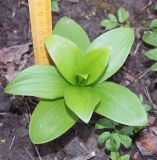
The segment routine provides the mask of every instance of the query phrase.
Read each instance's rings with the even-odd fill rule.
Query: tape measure
[[[50,64],[50,60],[46,49],[44,44],[44,40],[47,36],[52,34],[52,23],[51,6],[51,0],[28,0],[29,4],[30,17],[32,34],[33,44],[34,50],[35,64]]]

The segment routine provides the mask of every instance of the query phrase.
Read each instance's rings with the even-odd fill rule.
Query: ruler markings
[[[51,34],[52,34],[52,24],[51,7],[51,0],[29,0],[29,6],[31,23],[32,35],[34,51],[35,61],[36,64],[50,64],[47,52],[44,45],[44,41],[45,37]]]

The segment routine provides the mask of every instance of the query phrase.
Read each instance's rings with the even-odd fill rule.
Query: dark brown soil
[[[87,159],[96,160],[108,160],[109,158],[102,147],[97,145],[97,139],[98,135],[94,128],[94,125],[98,117],[97,115],[93,116],[91,123],[87,125],[79,123],[60,138],[52,142],[46,144],[34,146],[29,139],[28,130],[28,125],[30,116],[29,114],[34,108],[38,100],[27,97],[9,97],[4,94],[2,89],[7,83],[5,70],[7,71],[8,64],[0,63],[0,121],[0,160],[89,160]],[[61,17],[65,15],[74,19],[82,25],[88,33],[91,39],[92,40],[105,31],[99,25],[109,12],[115,13],[119,7],[123,6],[130,11],[130,23],[136,30],[137,38],[134,46],[126,62],[119,72],[114,77],[113,75],[112,80],[126,86],[136,93],[141,93],[144,97],[145,102],[149,104],[157,104],[157,87],[155,82],[157,74],[153,72],[146,72],[149,66],[153,63],[142,54],[150,47],[144,45],[141,41],[140,36],[141,34],[147,26],[151,16],[155,16],[150,6],[142,12],[142,10],[148,2],[148,0],[77,0],[60,0],[59,2],[60,12],[53,14],[53,25]],[[31,35],[29,18],[28,5],[26,0],[0,0],[0,48],[9,47],[24,44],[31,42]],[[157,160],[157,155],[153,154],[150,156],[142,156],[135,143],[139,139],[143,137],[139,134],[133,137],[134,143],[130,150],[122,150],[121,153],[130,153],[133,160]],[[150,127],[157,125],[156,115],[157,113],[155,109],[149,115],[155,119]],[[29,63],[25,64],[25,67],[31,64],[34,58],[30,56]],[[31,46],[29,52],[28,50],[26,55],[31,55]],[[22,56],[22,63],[26,57],[27,56]],[[96,155],[93,157],[93,152]]]

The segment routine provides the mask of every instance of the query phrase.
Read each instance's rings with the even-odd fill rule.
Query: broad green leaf
[[[123,23],[128,20],[129,16],[129,12],[124,9],[125,8],[120,8],[118,11],[118,18],[120,23]]]
[[[86,54],[81,56],[81,58],[80,63],[78,67],[78,71],[77,71],[80,75],[80,73],[86,75],[88,75],[88,78],[86,84],[87,85],[91,84],[97,80],[104,71],[109,61],[110,54],[108,53],[110,53],[108,48],[96,48],[98,49],[89,50]]]
[[[134,29],[121,27],[121,28],[114,29],[103,34],[97,38],[93,41],[89,48],[89,50],[96,48],[109,47],[110,49],[110,60],[108,66],[105,71],[103,77],[102,75],[101,81],[104,81],[110,77],[116,72],[117,72],[124,63],[129,53],[133,43],[134,39],[134,31],[132,30]]]
[[[67,108],[66,107],[64,103],[64,100],[55,100],[57,101],[49,100],[41,100],[35,109],[31,118],[30,124],[29,127],[29,131],[30,137],[33,143],[35,144],[39,144],[48,142],[55,139],[63,134],[68,130],[76,123],[77,119],[75,115]]]
[[[157,71],[157,63],[153,64],[150,68],[150,70],[155,71]]]
[[[17,95],[35,96],[37,97],[49,99],[55,99],[53,98],[63,97],[65,88],[69,85],[68,84],[58,73],[55,67],[47,65],[34,65],[24,70],[20,73],[9,83],[5,89],[5,92],[10,94]]]
[[[60,35],[72,41],[80,48],[81,52],[81,53],[85,53],[85,52],[89,46],[90,45],[90,41],[87,34],[86,33],[81,26],[71,19],[67,17],[64,17],[60,19],[55,26],[54,30],[54,34]]]
[[[53,35],[46,38],[45,43],[49,53],[52,59],[56,65],[58,69],[65,79],[69,82],[73,84],[76,84],[76,70],[80,56],[80,51],[78,47],[71,41],[63,37],[57,35]]]
[[[100,24],[103,28],[104,26],[106,30],[109,30],[114,28],[117,27],[118,23],[116,22],[114,22],[109,19],[107,19],[103,20]]]
[[[121,143],[125,146],[124,147],[128,149],[131,145],[132,143],[132,139],[127,135],[125,135],[119,134],[120,139]]]
[[[95,93],[93,89],[89,87],[81,87],[73,86],[69,86],[65,91],[64,96],[65,102],[70,109],[82,120],[86,123],[88,123],[93,113],[94,109],[99,102],[100,100],[99,96],[96,94]]]
[[[147,115],[145,110],[138,97],[128,89],[124,87],[119,85],[112,82],[105,82],[95,86],[95,91],[100,94],[101,98],[101,100],[100,104],[95,110],[95,112],[106,117],[115,121],[126,125],[135,126],[143,126],[147,124]]]
[[[98,142],[100,145],[104,144],[104,143],[110,136],[110,132],[105,132],[101,134],[98,138]]]
[[[106,118],[102,118],[99,120],[98,121],[95,126],[96,129],[114,129],[117,124],[114,122]],[[113,122],[113,123],[112,124],[112,122]]]
[[[157,29],[156,29],[152,31],[149,31],[145,33],[144,34],[142,38],[142,40],[146,43],[155,47],[157,47]]]
[[[149,26],[151,29],[157,28],[157,19],[156,19],[152,20],[152,21]]]
[[[157,48],[150,50],[146,52],[145,53],[145,54],[149,59],[157,61]]]

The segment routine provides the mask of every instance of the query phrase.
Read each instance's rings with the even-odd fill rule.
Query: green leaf
[[[120,23],[123,23],[128,20],[129,16],[129,12],[124,9],[125,8],[120,8],[118,11],[118,18]]]
[[[110,132],[105,132],[101,134],[98,138],[98,142],[100,145],[104,144],[104,143],[110,136]]]
[[[87,76],[87,85],[92,83],[95,82],[104,71],[106,66],[107,66],[109,59],[109,49],[107,48],[98,48],[90,50],[84,55],[80,55],[80,53],[78,47],[71,41],[63,37],[55,35],[48,37],[45,42],[48,50],[54,62],[57,66],[58,69],[66,80],[71,83],[75,85],[77,84],[76,76]]]
[[[121,140],[118,133],[112,133],[111,136],[112,140],[113,139],[117,149],[118,150],[120,146],[121,142]]]
[[[86,33],[81,26],[71,19],[67,17],[64,17],[60,19],[55,26],[54,30],[54,34],[60,35],[72,41],[81,49],[81,53],[85,53],[85,52],[89,46],[90,45],[90,41],[87,34]]]
[[[139,97],[140,102],[143,103],[144,99],[143,100],[143,95],[140,93],[138,97]]]
[[[146,43],[155,47],[157,47],[157,28],[156,30],[145,32],[143,35],[142,40]]]
[[[145,111],[148,112],[152,109],[152,106],[147,104],[144,104]]]
[[[128,149],[131,145],[132,143],[132,139],[127,135],[125,135],[119,134],[120,139],[121,143],[125,146],[124,147]]]
[[[113,22],[116,22],[118,25],[118,21],[115,15],[111,14],[108,14],[109,19]]]
[[[105,146],[108,151],[111,151],[114,152],[118,150],[116,149],[114,141],[110,138],[108,139],[107,140]]]
[[[120,139],[118,134],[116,133],[112,133],[114,134],[111,134],[110,138],[107,140],[105,145],[107,150],[110,151],[115,152],[116,150],[117,152],[120,146]]]
[[[120,157],[119,152],[111,152],[111,157],[110,155],[111,159],[112,160],[129,160],[130,159],[130,155],[125,155]]]
[[[99,96],[91,89],[93,88],[87,87],[80,87],[74,86],[70,86],[65,90],[64,97],[65,101],[68,107],[82,120],[86,123],[88,123],[93,113],[94,109],[99,102],[100,100]]]
[[[80,63],[78,67],[78,71],[77,72],[85,75],[89,75],[88,79],[87,80],[86,85],[87,85],[91,84],[97,80],[104,71],[109,61],[110,54],[108,53],[110,53],[108,48],[95,48],[97,49],[90,50],[84,55],[81,57]]]
[[[24,70],[20,73],[9,83],[5,89],[5,92],[10,94],[17,95],[35,96],[37,97],[49,99],[55,99],[53,98],[63,97],[65,88],[68,86],[68,85],[64,79],[60,76],[55,68],[56,67],[54,67],[47,65],[34,65]]]
[[[147,115],[145,110],[138,97],[128,89],[124,87],[119,85],[112,82],[105,82],[95,86],[95,88],[96,92],[100,94],[101,98],[101,100],[100,104],[95,110],[95,112],[106,117],[115,121],[126,125],[135,126],[143,126],[147,124]]]
[[[45,43],[49,53],[52,59],[56,65],[58,69],[65,79],[69,82],[73,84],[76,84],[76,73],[77,67],[80,57],[80,51],[78,47],[71,41],[63,37],[55,35],[54,35],[46,38]]]
[[[157,48],[150,50],[146,52],[145,53],[145,54],[149,59],[157,61]]]
[[[155,3],[153,7],[155,11],[156,9],[157,11],[157,3]]]
[[[58,1],[56,0],[51,0],[52,6],[52,11],[55,12],[59,12]]]
[[[118,160],[129,160],[130,159],[130,155],[123,155],[125,156],[121,156]]]
[[[95,128],[98,129],[114,129],[117,124],[114,122],[106,118],[102,118],[96,123]]]
[[[134,129],[134,133],[138,133],[142,128],[143,130],[143,127],[139,126],[134,126],[133,129]]]
[[[110,155],[111,160],[119,160],[119,155],[120,157],[119,152],[111,152],[111,157]]]
[[[97,38],[93,41],[89,48],[89,50],[96,48],[109,47],[110,49],[110,60],[108,66],[101,79],[101,81],[104,81],[110,77],[120,69],[120,68],[124,63],[129,53],[133,43],[134,39],[134,32],[132,29],[122,27],[124,28],[120,28],[114,29],[103,34]]]
[[[152,20],[152,21],[149,26],[151,29],[157,28],[157,19],[156,19]]]
[[[157,71],[157,63],[153,64],[150,68],[150,70],[155,71]]]
[[[64,100],[59,100],[55,101],[51,100],[41,100],[35,109],[31,118],[30,124],[29,127],[29,131],[30,137],[33,143],[35,144],[39,144],[48,142],[55,139],[63,134],[68,130],[76,123],[77,119],[75,115],[68,109],[66,108],[64,104]]]
[[[114,22],[109,19],[107,19],[103,20],[100,24],[103,28],[104,26],[106,30],[109,30],[114,28],[117,27],[118,23],[116,22]]]
[[[134,135],[134,128],[131,126],[125,126],[119,131],[121,134],[130,135],[130,136]]]

